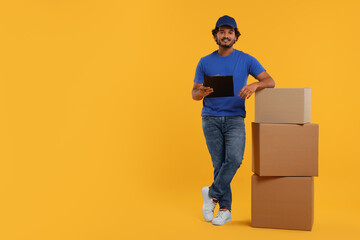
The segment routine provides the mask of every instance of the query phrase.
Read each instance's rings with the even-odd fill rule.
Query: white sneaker
[[[219,210],[219,211],[216,217],[213,219],[212,224],[217,225],[224,225],[226,223],[231,221],[232,219],[231,212],[227,209],[225,210]]]
[[[217,203],[214,202],[212,198],[210,198],[208,194],[209,192],[209,187],[203,187],[202,190],[203,202],[203,206],[202,211],[204,219],[208,222],[209,222],[213,219],[214,215],[214,210],[217,204]]]

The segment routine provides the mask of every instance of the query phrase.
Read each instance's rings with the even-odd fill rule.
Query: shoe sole
[[[202,212],[203,210],[202,214],[203,212],[203,216],[205,220],[205,221],[210,222],[212,221],[213,217],[211,219],[207,220],[204,215],[204,207],[206,199],[207,198],[209,198],[208,193],[208,188],[204,187],[202,190],[203,203],[203,207]]]
[[[226,220],[223,224],[219,224],[212,222],[214,226],[215,225],[219,226],[223,225],[228,222],[232,221],[232,216],[230,219]]]

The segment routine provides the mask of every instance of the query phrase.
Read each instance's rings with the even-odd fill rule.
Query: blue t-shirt
[[[195,75],[194,82],[202,84],[204,83],[204,76],[214,76],[218,75],[225,76],[233,76],[234,88],[234,97],[221,97],[209,98],[205,97],[203,100],[202,116],[239,116],[246,117],[245,104],[245,99],[239,97],[238,95],[240,91],[247,83],[248,75],[251,74],[255,79],[261,72],[266,71],[259,62],[253,57],[241,51],[234,49],[230,55],[224,57],[219,55],[217,51],[215,51],[209,55],[201,58],[197,66]]]
[[[235,49],[230,55],[223,57],[218,54],[217,50],[210,54],[200,59],[196,69],[194,82],[199,83],[204,83],[204,76],[233,76],[234,86],[234,97],[223,97],[209,98],[205,97],[203,100],[203,107],[201,116],[239,116],[246,117],[245,104],[245,99],[239,97],[240,90],[246,85],[249,74],[255,78],[265,70],[258,60],[248,54]]]

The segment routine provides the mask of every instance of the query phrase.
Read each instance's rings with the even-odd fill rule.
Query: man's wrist
[[[263,85],[261,81],[253,83],[256,84],[256,88],[257,86],[256,90],[263,88]]]

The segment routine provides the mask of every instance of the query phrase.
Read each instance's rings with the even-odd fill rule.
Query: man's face
[[[219,27],[219,30],[214,38],[218,45],[225,48],[231,48],[235,42],[236,40],[235,31],[232,27],[228,26],[223,26]]]

